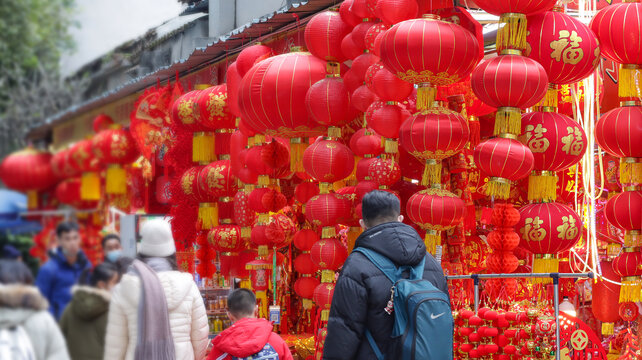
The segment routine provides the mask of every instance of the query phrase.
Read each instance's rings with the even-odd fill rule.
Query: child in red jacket
[[[207,360],[241,360],[247,358],[273,360],[293,360],[289,347],[279,335],[272,332],[273,324],[264,319],[256,319],[257,307],[255,294],[249,290],[240,288],[232,291],[228,297],[228,316],[234,325],[221,332],[213,341],[213,347]]]

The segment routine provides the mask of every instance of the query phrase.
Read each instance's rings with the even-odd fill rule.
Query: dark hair
[[[228,296],[227,304],[229,312],[236,317],[250,316],[254,313],[256,305],[256,299],[255,294],[251,291],[247,289],[243,288],[232,290]]]
[[[74,231],[79,231],[79,227],[77,223],[73,222],[63,222],[59,223],[56,229],[56,236],[61,237],[64,233],[68,233]]]
[[[177,260],[176,254],[175,253],[173,254],[162,258],[168,261],[172,269],[172,270],[177,271],[179,270]],[[158,257],[149,256],[145,255],[139,252],[136,258],[146,263],[147,263],[149,259],[153,258],[157,258]]]
[[[374,190],[365,195],[362,200],[362,217],[367,227],[371,227],[382,223],[396,221],[400,214],[400,202],[396,195],[386,191]]]
[[[113,239],[117,240],[119,243],[121,242],[120,237],[116,234],[111,233],[113,234],[108,234],[102,238],[102,247],[104,250],[106,242]]]
[[[118,270],[114,264],[109,263],[105,262],[100,264],[96,266],[93,270],[89,269],[84,270],[80,277],[80,284],[88,285],[94,287],[96,287],[99,281],[107,282],[112,279],[116,275],[118,275]]]
[[[10,260],[4,259],[0,261],[0,284],[19,284],[32,285],[34,281],[33,275],[30,269],[22,262],[15,260]]]
[[[8,259],[15,260],[21,257],[22,255],[20,251],[13,246],[9,244],[5,244],[2,250],[2,258],[4,259]]]
[[[127,273],[129,266],[133,263],[134,259],[130,257],[122,256],[117,260],[115,264],[118,270],[120,276],[121,276]]]

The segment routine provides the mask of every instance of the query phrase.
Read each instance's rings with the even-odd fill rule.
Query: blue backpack
[[[364,255],[392,281],[391,298],[385,310],[388,314],[394,313],[395,318],[393,330],[391,337],[398,341],[398,348],[400,352],[395,359],[404,360],[444,360],[453,359],[453,344],[454,322],[450,305],[448,295],[438,289],[429,281],[423,279],[425,257],[416,267],[404,266],[397,268],[393,262],[386,257],[374,251],[363,248],[357,248],[354,250]],[[383,360],[384,356],[378,347],[370,331],[366,329],[366,336],[378,360]],[[410,275],[408,279],[403,279],[402,274],[408,270]]]
[[[268,343],[266,343],[262,350],[255,354],[248,357],[238,358],[240,357],[232,357],[233,360],[279,360],[279,356],[276,350]],[[227,356],[227,354],[223,354],[219,359],[225,359]]]

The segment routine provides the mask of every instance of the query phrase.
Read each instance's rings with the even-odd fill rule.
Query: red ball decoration
[[[95,133],[108,129],[110,126],[114,124],[114,123],[113,119],[109,116],[105,114],[100,114],[94,118],[92,125],[92,127]]]
[[[208,243],[211,245],[214,250],[221,252],[239,252],[245,248],[245,243],[241,236],[241,228],[236,225],[221,225],[210,230],[207,236]]]
[[[318,265],[321,270],[337,270],[343,265],[348,255],[347,250],[341,242],[333,238],[322,239],[314,244],[310,253],[312,261]]]
[[[237,66],[237,70],[240,76],[244,77],[247,72],[256,64],[274,55],[272,49],[265,45],[257,44],[248,47],[242,50],[237,58],[236,62]]]
[[[313,299],[315,303],[319,308],[323,312],[329,313],[334,292],[335,285],[332,283],[322,283],[316,287],[313,294]],[[325,316],[326,320],[329,314],[326,314]]]
[[[582,223],[581,219],[574,210],[565,205],[557,203],[537,203],[524,206],[520,210],[520,219],[516,227],[521,235],[521,239],[520,246],[525,248],[535,254],[556,254],[570,249],[579,239],[582,233]]]
[[[349,91],[342,79],[338,77],[327,77],[312,85],[308,91],[306,96],[305,101],[309,115],[318,123],[327,126],[334,126],[338,127],[342,126],[357,116],[357,114],[351,104]]]
[[[354,168],[354,156],[348,147],[334,140],[319,140],[306,149],[303,156],[303,166],[307,173],[320,182],[332,183],[343,179],[349,176],[352,172]]]
[[[406,212],[409,218],[415,223],[425,229],[440,231],[446,230],[452,228],[461,222],[465,213],[465,205],[463,201],[454,194],[446,190],[429,188],[421,191],[411,196],[406,205]]]
[[[410,113],[402,106],[394,102],[388,102],[384,103],[380,102],[376,102],[371,104],[366,113],[366,119],[370,127],[378,134],[386,138],[395,139],[399,137],[399,130],[404,121],[410,117]]]
[[[310,251],[312,247],[319,239],[319,237],[316,232],[310,229],[301,229],[295,233],[293,238],[293,242],[296,248],[302,251]]]
[[[591,74],[599,64],[600,58],[600,46],[596,37],[589,27],[578,20],[562,12],[556,11],[549,11],[529,17],[527,23],[528,34],[527,41],[530,46],[525,55],[541,64],[546,71],[549,83],[558,84],[569,84],[582,80]]]
[[[401,177],[401,170],[398,164],[392,159],[385,159],[377,158],[377,160],[372,162],[369,167],[369,176],[377,183],[381,186],[385,186],[389,187],[396,183]]]
[[[343,224],[347,222],[351,219],[351,202],[347,197],[332,193],[327,194],[320,194],[310,199],[306,204],[305,214],[308,221],[314,225],[320,227],[333,227],[338,224]]]
[[[346,58],[351,59],[355,59],[364,52],[364,48],[360,47],[354,42],[352,32],[343,38],[340,46],[342,52]]]
[[[326,76],[326,65],[324,61],[308,53],[295,52],[279,55],[262,61],[255,66],[244,76],[239,89],[239,105],[243,119],[251,127],[255,130],[268,135],[288,138],[307,137],[312,137],[320,135],[324,132],[324,128],[316,123],[308,114],[305,104],[305,99],[307,92],[312,85]]]
[[[448,85],[459,81],[469,75],[478,61],[479,53],[479,45],[476,38],[471,32],[456,24],[442,21],[424,18],[404,21],[395,25],[383,35],[380,52],[382,63],[402,80],[413,83],[429,83],[435,85]]]
[[[296,200],[304,205],[310,198],[319,194],[319,188],[318,183],[314,182],[304,181],[296,186],[294,195]]]
[[[364,43],[367,49],[371,52],[376,55],[378,53],[376,40],[379,36],[389,29],[389,26],[382,23],[378,23],[373,26],[369,28],[364,38]]]
[[[351,32],[353,41],[354,41],[355,45],[361,48],[365,48],[366,46],[365,42],[365,38],[368,32],[372,27],[376,25],[376,23],[368,19],[364,19],[363,21],[355,26]],[[370,55],[375,55],[373,54],[367,54]]]
[[[495,196],[501,199],[508,199],[510,191],[510,181],[515,181],[524,178],[530,174],[534,165],[534,158],[530,149],[515,139],[497,137],[481,143],[475,147],[473,155],[476,166],[484,173],[491,177],[486,189],[487,195]]]
[[[351,26],[343,21],[339,13],[335,11],[324,11],[313,16],[306,26],[304,36],[307,49],[314,55],[327,61],[342,62],[348,58],[341,52],[341,43],[344,37],[352,30]]]
[[[207,193],[213,198],[229,196],[234,196],[238,190],[236,182],[231,172],[230,160],[219,160],[204,166],[198,175],[201,191]]]
[[[363,157],[368,156],[375,157],[382,153],[384,149],[382,145],[382,138],[371,129],[369,128],[361,128],[354,133],[351,138],[349,145],[355,156]]]
[[[315,288],[319,286],[321,282],[317,278],[311,277],[302,277],[297,279],[294,285],[294,289],[297,295],[305,299],[310,299],[313,297]]]
[[[416,0],[378,0],[375,9],[375,13],[386,25],[393,25],[402,21],[417,17],[418,5]]]
[[[109,129],[96,134],[92,139],[91,144],[94,153],[100,162],[111,164],[127,164],[133,162],[139,155],[139,153],[134,139],[129,131],[124,129]]]
[[[228,91],[227,84],[220,84],[200,91],[197,101],[198,105],[199,113],[197,120],[204,127],[211,130],[228,129],[232,129],[236,128],[235,119],[228,104]]]
[[[52,169],[52,155],[47,152],[36,150],[32,148],[25,148],[27,149],[12,153],[3,159],[0,165],[0,178],[6,187],[18,191],[38,191],[48,189],[57,182],[57,178]]]

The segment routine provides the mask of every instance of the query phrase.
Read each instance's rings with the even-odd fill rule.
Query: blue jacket
[[[76,263],[72,265],[68,263],[60,248],[55,253],[39,270],[36,280],[36,285],[45,298],[49,301],[49,310],[56,320],[59,320],[65,308],[72,298],[71,287],[76,284],[82,272],[86,269],[93,266],[82,251],[79,252]]]

